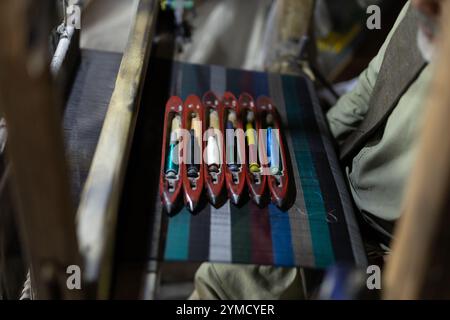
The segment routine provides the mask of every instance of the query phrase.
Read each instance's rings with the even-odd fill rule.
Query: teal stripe
[[[168,260],[184,261],[188,259],[189,255],[189,247],[190,225],[191,213],[186,209],[184,209],[174,217],[169,218],[169,223],[168,227],[166,244],[165,251],[165,259]]]
[[[308,215],[314,254],[317,267],[327,267],[334,263],[334,257],[329,230],[326,220],[326,209],[322,197],[321,190],[307,138],[304,125],[306,120],[302,109],[302,105],[296,92],[299,88],[296,84],[297,80],[293,77],[283,77],[283,89],[286,105],[287,117],[290,121],[288,126],[290,131],[293,144],[296,162],[299,172],[307,213]]]
[[[183,64],[182,69],[182,84],[181,91],[179,94],[181,98],[181,99],[186,100],[189,95],[195,94],[199,95],[198,90],[198,72],[195,71],[197,67],[189,64]]]

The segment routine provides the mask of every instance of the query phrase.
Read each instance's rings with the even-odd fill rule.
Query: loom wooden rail
[[[110,287],[115,234],[119,202],[122,190],[127,162],[139,107],[141,94],[146,74],[158,9],[158,0],[140,0],[126,50],[123,57],[113,93],[97,147],[83,192],[77,214],[78,226],[78,236],[81,252],[85,260],[84,278],[88,282],[98,282],[97,297],[102,298],[108,298]]]
[[[450,189],[450,138],[448,124],[450,117],[450,93],[448,86],[450,79],[450,30],[448,23],[450,16],[450,3],[445,2],[441,27],[442,34],[440,50],[438,59],[434,61],[439,68],[436,68],[425,109],[424,127],[421,134],[418,157],[413,170],[406,193],[403,215],[396,232],[392,253],[388,260],[385,282],[384,299],[450,299],[450,275],[448,271],[450,266],[450,235],[448,227],[450,223],[450,203],[449,199]]]
[[[47,48],[52,18],[52,2],[48,0],[37,3],[21,0],[0,1],[0,38],[3,42],[0,48],[0,92],[2,108],[8,125],[8,151],[15,190],[20,204],[18,209],[22,241],[31,266],[33,287],[38,299],[57,298],[79,298],[81,293],[68,290],[63,276],[68,265],[81,264],[77,244],[74,219],[75,213],[71,201],[68,180],[68,170],[64,155],[64,145],[59,111],[60,101],[56,97],[49,68]],[[40,22],[29,18],[31,13],[42,18]],[[29,37],[32,30],[35,41],[30,44]]]

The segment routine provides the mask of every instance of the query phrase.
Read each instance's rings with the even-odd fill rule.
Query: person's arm
[[[393,35],[399,24],[404,17],[409,6],[409,1],[402,10],[395,24],[377,55],[370,63],[367,69],[363,71],[359,78],[357,85],[354,89],[340,98],[335,106],[330,109],[327,114],[327,118],[332,134],[340,144],[351,133],[357,128],[366,115],[369,105],[369,101],[379,73],[384,57],[386,49]]]

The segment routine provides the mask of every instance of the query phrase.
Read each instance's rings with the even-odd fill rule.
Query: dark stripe
[[[210,73],[209,68],[202,67],[197,65],[183,64],[182,68],[183,76],[182,84],[181,97],[184,101],[189,95],[196,95],[201,98],[204,93],[209,90],[210,82]]]
[[[199,96],[200,98],[201,99],[205,93],[211,90],[211,67],[209,66],[195,66],[197,75],[197,89],[195,93],[195,94]]]
[[[210,79],[211,81],[210,86],[210,90],[214,92],[219,98],[223,96],[223,95],[226,90],[226,71],[224,67],[215,66],[211,66],[210,71]]]
[[[304,111],[304,104],[296,93],[299,88],[294,77],[283,77],[283,88],[285,99],[288,118],[288,125],[294,148],[291,152],[295,152],[295,157],[299,171],[310,227],[315,259],[317,267],[327,267],[334,263],[334,257],[327,220],[326,210],[321,193],[322,193],[313,161],[307,137],[308,133],[308,119],[306,119]]]
[[[300,80],[296,91],[304,105],[302,105],[307,120],[307,135],[322,193],[327,213],[330,232],[334,249],[335,257],[337,261],[347,261],[354,262],[354,258],[350,243],[350,238],[344,213],[336,183],[330,168],[331,165],[328,159],[317,122],[308,88],[304,80]]]
[[[252,255],[251,250],[252,247],[251,242],[252,238],[250,232],[250,217],[248,204],[244,205],[241,209],[232,204],[230,204],[231,215],[232,235],[232,263],[250,263]]]
[[[209,258],[210,229],[211,217],[211,209],[208,204],[200,213],[196,215],[191,218],[190,227],[190,233],[189,248],[190,246],[189,255],[189,261],[207,261]]]
[[[252,247],[251,224],[250,211],[249,202],[244,205],[240,209],[232,204],[231,205],[232,240],[233,262],[240,263],[251,263],[252,253]],[[229,69],[227,73],[227,90],[231,92],[239,99],[239,95],[243,92],[248,92],[251,88],[252,75],[250,72],[233,69]],[[244,188],[245,193],[246,188]]]
[[[252,249],[252,263],[256,264],[271,265],[274,263],[273,255],[272,240],[271,226],[270,225],[268,207],[262,208],[258,207],[255,203],[251,202],[249,204],[250,209],[249,212],[251,216],[251,227]]]
[[[210,208],[208,206],[197,215],[191,217],[190,224],[190,235],[189,246],[190,244],[189,259],[192,261],[197,261],[208,260],[209,256],[209,243],[210,217]],[[201,99],[204,93],[209,90],[210,82],[210,71],[208,67],[197,65],[185,64],[183,70],[183,96],[185,100],[190,95],[195,94]]]
[[[172,74],[170,88],[170,95],[172,96],[181,94],[180,93],[181,88],[178,87],[180,78],[182,76],[180,68],[180,63],[176,62],[173,62],[172,69]]]
[[[227,72],[227,90],[233,93],[236,97],[238,99],[241,93],[246,92],[253,95],[252,80],[252,73],[247,71],[243,71],[234,69],[228,69]]]
[[[271,228],[272,230],[272,239],[274,255],[274,264],[281,266],[291,266],[295,265],[294,253],[291,232],[291,228],[290,223],[289,216],[287,212],[283,212],[274,205],[270,203],[269,207]]]
[[[253,95],[256,103],[257,98],[264,95],[266,96],[270,96],[270,92],[268,76],[266,73],[257,72],[253,72]]]

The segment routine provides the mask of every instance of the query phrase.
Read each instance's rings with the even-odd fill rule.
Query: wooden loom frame
[[[132,138],[140,101],[141,92],[145,79],[159,5],[157,0],[140,0],[128,43],[122,61],[98,145],[77,211],[71,203],[68,170],[64,147],[60,114],[62,100],[57,98],[46,52],[51,26],[47,25],[51,4],[50,0],[38,4],[27,0],[5,0],[0,3],[0,33],[5,42],[12,45],[0,47],[0,64],[6,67],[0,79],[2,105],[9,131],[9,155],[13,169],[13,181],[19,196],[21,235],[31,264],[33,289],[36,298],[41,299],[63,298],[70,299],[93,297],[105,299],[110,295],[112,260],[118,208]],[[89,290],[80,292],[68,290],[66,284],[66,267],[72,265],[83,265],[83,284]],[[42,15],[38,17],[40,29],[34,47],[27,46],[30,13],[38,6]],[[30,72],[30,67],[36,67],[36,73]],[[10,76],[15,76],[16,81],[11,81]],[[91,223],[94,218],[98,223]]]
[[[441,19],[440,51],[435,61],[439,68],[435,68],[428,98],[424,106],[424,125],[420,138],[418,156],[409,181],[403,207],[403,215],[395,233],[392,253],[388,260],[384,284],[384,299],[450,299],[450,276],[448,272],[450,265],[450,234],[449,230],[450,214],[450,138],[448,126],[450,115],[450,92],[448,88],[450,81],[450,27],[448,23],[450,19],[450,3],[443,1],[443,15]]]

